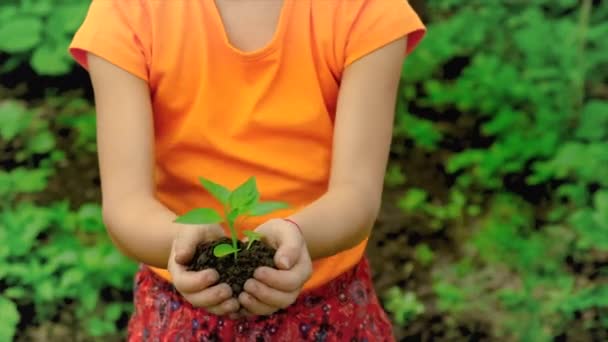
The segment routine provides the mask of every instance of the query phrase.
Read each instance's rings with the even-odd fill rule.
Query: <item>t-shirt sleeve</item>
[[[73,38],[68,51],[78,63],[88,70],[87,53],[91,53],[100,57],[136,76],[147,81],[149,77],[150,43],[150,25],[143,0],[92,0],[87,16]]]
[[[343,22],[338,22],[339,27],[337,37],[337,47],[343,50],[337,53],[342,55],[345,67],[364,56],[402,37],[408,37],[407,47],[404,56],[414,50],[425,34],[426,28],[407,0],[344,0],[341,16]]]

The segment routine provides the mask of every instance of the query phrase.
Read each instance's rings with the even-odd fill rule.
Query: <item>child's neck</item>
[[[249,52],[261,49],[268,45],[272,40],[277,30],[282,9],[284,2],[289,0],[213,0],[223,23],[223,28],[230,43],[233,47],[243,52]]]

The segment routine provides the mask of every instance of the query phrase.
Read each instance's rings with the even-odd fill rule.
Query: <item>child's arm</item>
[[[123,253],[136,260],[152,266],[166,268],[172,242],[182,226],[172,223],[177,216],[156,200],[153,193],[153,122],[149,91],[147,83],[103,59],[89,54],[89,70],[94,90],[97,113],[97,132],[100,173],[103,198],[102,203],[104,220],[109,234],[115,243]]]
[[[379,49],[356,61],[346,68],[342,79],[336,116],[331,175],[328,192],[315,202],[292,217],[302,228],[310,255],[314,259],[330,256],[357,245],[368,236],[379,212],[384,179],[391,141],[396,97],[407,38],[402,38]]]
[[[245,311],[259,315],[268,315],[293,303],[311,274],[311,258],[320,258],[333,255],[357,245],[367,237],[379,211],[386,165],[390,146],[396,96],[406,44],[406,38],[402,38],[373,52],[350,65],[346,70],[342,79],[335,128],[334,149],[329,190],[319,200],[290,217],[301,227],[302,234],[289,222],[281,220],[271,220],[257,228],[268,241],[279,248],[274,258],[279,270],[262,267],[255,271],[254,278],[247,281],[239,300]]]
[[[193,306],[204,307],[210,312],[220,315],[237,311],[239,306],[227,284],[214,285],[220,277],[215,270],[205,270],[198,272],[188,272],[185,266],[191,258],[196,244],[202,241],[214,240],[224,235],[223,230],[217,225],[201,227],[187,227],[173,223],[176,215],[155,199],[153,191],[153,119],[148,86],[146,82],[99,57],[88,54],[89,70],[94,88],[97,112],[99,162],[102,182],[103,213],[108,232],[114,242],[121,251],[135,260],[150,265],[169,269],[175,287]]]

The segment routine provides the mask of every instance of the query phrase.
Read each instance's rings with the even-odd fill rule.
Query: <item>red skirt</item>
[[[182,298],[171,284],[158,276],[146,266],[141,267],[135,278],[134,295],[135,310],[128,327],[128,341],[138,342],[149,341],[181,341],[185,342],[198,341],[320,341],[394,341],[390,322],[379,303],[372,284],[368,261],[364,258],[357,266],[322,287],[303,293],[293,305],[270,316],[260,316],[234,320],[213,315],[200,308],[195,308]]]

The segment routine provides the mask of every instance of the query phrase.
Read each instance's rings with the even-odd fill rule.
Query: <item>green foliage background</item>
[[[429,0],[420,8],[430,29],[425,40],[405,63],[398,102],[395,136],[390,166],[386,178],[387,206],[395,205],[403,219],[402,233],[422,237],[407,255],[416,272],[430,275],[427,282],[394,288],[381,292],[387,310],[392,314],[398,336],[426,336],[416,323],[426,328],[433,317],[442,316],[442,332],[436,339],[454,340],[463,327],[495,340],[547,341],[564,336],[575,340],[608,339],[608,38],[608,2],[585,0],[476,1]],[[131,309],[129,294],[135,265],[120,255],[106,237],[100,215],[96,176],[82,177],[78,188],[67,184],[68,173],[94,169],[95,123],[91,102],[63,88],[42,98],[31,98],[26,91],[0,88],[0,291],[0,341],[23,338],[28,330],[39,329],[51,322],[79,328],[70,336],[74,340],[106,340],[119,337]],[[64,77],[79,72],[65,53],[70,39],[85,14],[89,2],[76,0],[10,0],[0,3],[0,77],[17,77],[19,70],[30,69],[42,77]],[[433,156],[443,177],[433,182],[423,182],[409,160],[418,155]],[[406,225],[412,217],[423,223],[414,228]],[[37,79],[24,79],[25,85],[34,86]]]

